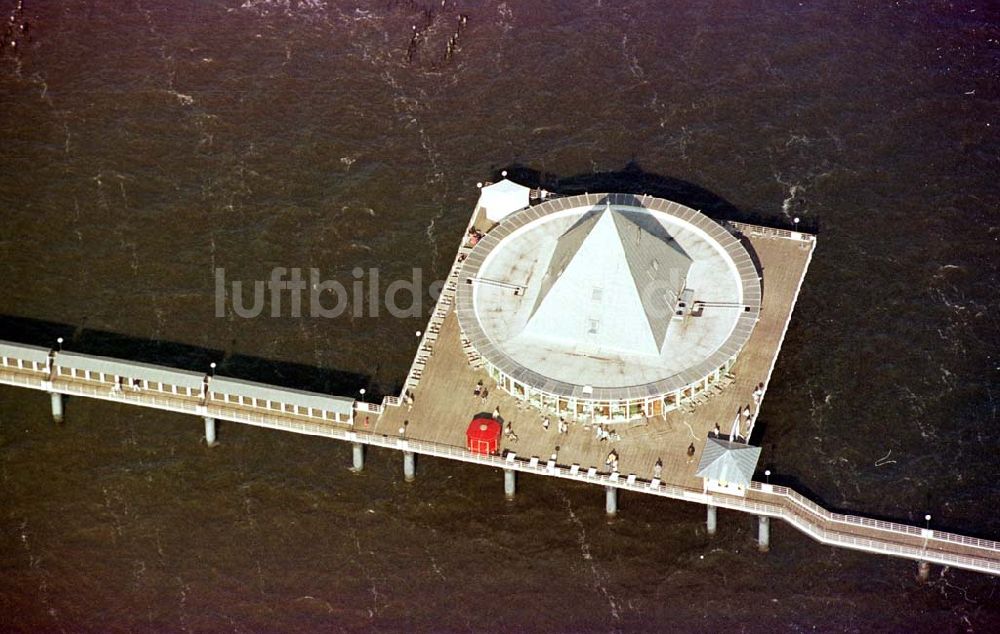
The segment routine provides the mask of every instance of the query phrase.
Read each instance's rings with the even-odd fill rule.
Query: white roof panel
[[[296,405],[344,414],[349,414],[353,411],[354,399],[349,398],[280,387],[244,380],[218,376],[213,376],[210,382],[210,390],[228,394],[278,402],[285,404]]]
[[[4,341],[0,341],[0,356],[16,358],[29,361],[46,362],[51,350],[43,347]]]
[[[205,373],[176,369],[163,366],[127,361],[106,357],[86,355],[68,352],[57,352],[55,362],[57,366],[105,373],[123,377],[127,379],[140,379],[162,383],[180,387],[186,387],[200,389],[202,385]]]

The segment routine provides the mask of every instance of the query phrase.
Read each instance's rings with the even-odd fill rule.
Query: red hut
[[[499,448],[499,439],[502,431],[500,423],[496,419],[485,417],[473,419],[469,425],[467,431],[467,449],[475,453],[486,454],[494,454],[498,452]]]

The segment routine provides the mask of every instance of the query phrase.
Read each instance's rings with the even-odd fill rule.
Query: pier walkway
[[[644,477],[616,476],[604,470],[592,470],[559,463],[549,466],[548,461],[516,456],[490,456],[471,452],[461,446],[360,429],[361,424],[316,420],[271,409],[245,405],[205,406],[198,397],[125,390],[119,395],[88,379],[49,379],[44,371],[10,366],[30,363],[6,355],[0,370],[0,384],[45,391],[58,395],[94,398],[186,414],[209,416],[221,420],[346,441],[357,447],[369,446],[478,464],[508,471],[563,478],[648,495],[653,495],[782,519],[821,543],[1000,575],[1000,542],[857,516],[833,513],[786,487],[754,482],[745,498],[716,493],[706,493],[699,487],[654,482]],[[354,420],[358,421],[367,416],[377,418],[383,411],[383,405],[355,403]],[[405,405],[394,397],[386,397],[387,406],[405,409]]]
[[[52,392],[57,394],[100,399],[201,416],[213,414],[217,419],[349,442],[357,446],[367,445],[415,454],[479,464],[507,471],[561,478],[648,495],[653,495],[782,519],[821,543],[987,573],[1000,575],[1000,542],[857,516],[832,513],[788,488],[754,481],[747,496],[743,498],[723,494],[703,492],[701,488],[653,482],[645,478],[617,477],[604,471],[595,472],[562,464],[549,466],[547,462],[514,456],[501,457],[470,452],[463,447],[358,429],[360,425],[308,420],[285,413],[240,405],[207,409],[189,397],[130,392],[115,396],[102,388],[79,380],[42,381],[30,371],[4,366],[0,368],[0,384]],[[383,409],[381,405],[356,403],[355,421],[367,415],[377,417]]]
[[[352,444],[354,469],[363,469],[365,446],[402,451],[406,479],[414,478],[416,454],[474,463],[503,470],[506,494],[514,495],[516,472],[562,478],[604,487],[609,515],[616,512],[619,490],[707,505],[709,533],[714,533],[717,507],[759,516],[758,546],[765,551],[770,543],[769,518],[780,518],[821,543],[919,561],[920,578],[927,579],[929,563],[1000,575],[1000,542],[828,511],[790,488],[753,481],[743,497],[707,491],[694,472],[702,447],[717,423],[727,435],[736,410],[749,404],[754,412],[749,426],[739,433],[749,438],[758,412],[751,395],[758,382],[767,385],[816,242],[801,234],[746,225],[729,225],[748,241],[767,274],[760,321],[730,377],[712,388],[697,405],[686,406],[632,423],[611,424],[613,439],[599,441],[592,426],[574,421],[566,434],[557,433],[558,416],[550,412],[550,429],[542,429],[541,414],[498,389],[463,340],[453,308],[462,257],[470,251],[463,242],[408,374],[401,397],[390,396],[376,404],[129,361],[83,355],[0,341],[0,384],[49,392],[55,419],[63,419],[64,396],[92,398],[199,416],[205,420],[205,440],[214,445],[217,419],[344,441]],[[465,430],[470,419],[479,414],[490,415],[497,406],[518,437],[504,439],[499,455],[477,454],[465,449]],[[611,473],[604,460],[612,447],[620,456],[619,472]],[[481,379],[491,394],[484,400],[473,396],[473,386]],[[663,459],[663,473],[653,478],[653,462]],[[693,459],[686,455],[690,444],[697,448]],[[483,220],[478,209],[469,226]]]

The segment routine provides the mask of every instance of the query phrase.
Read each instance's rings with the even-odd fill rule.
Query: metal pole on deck
[[[917,578],[919,583],[925,583],[929,580],[930,572],[930,562],[923,560],[918,561],[918,569]],[[926,527],[923,531],[924,539],[923,549],[925,554],[927,549],[928,541],[932,533],[930,529],[930,522],[933,517],[929,514],[925,514],[924,518],[926,523]]]

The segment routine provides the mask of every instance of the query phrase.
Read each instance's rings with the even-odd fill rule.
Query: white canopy
[[[482,188],[478,205],[484,208],[488,219],[494,222],[499,222],[513,212],[529,206],[530,189],[505,178],[500,181]]]

